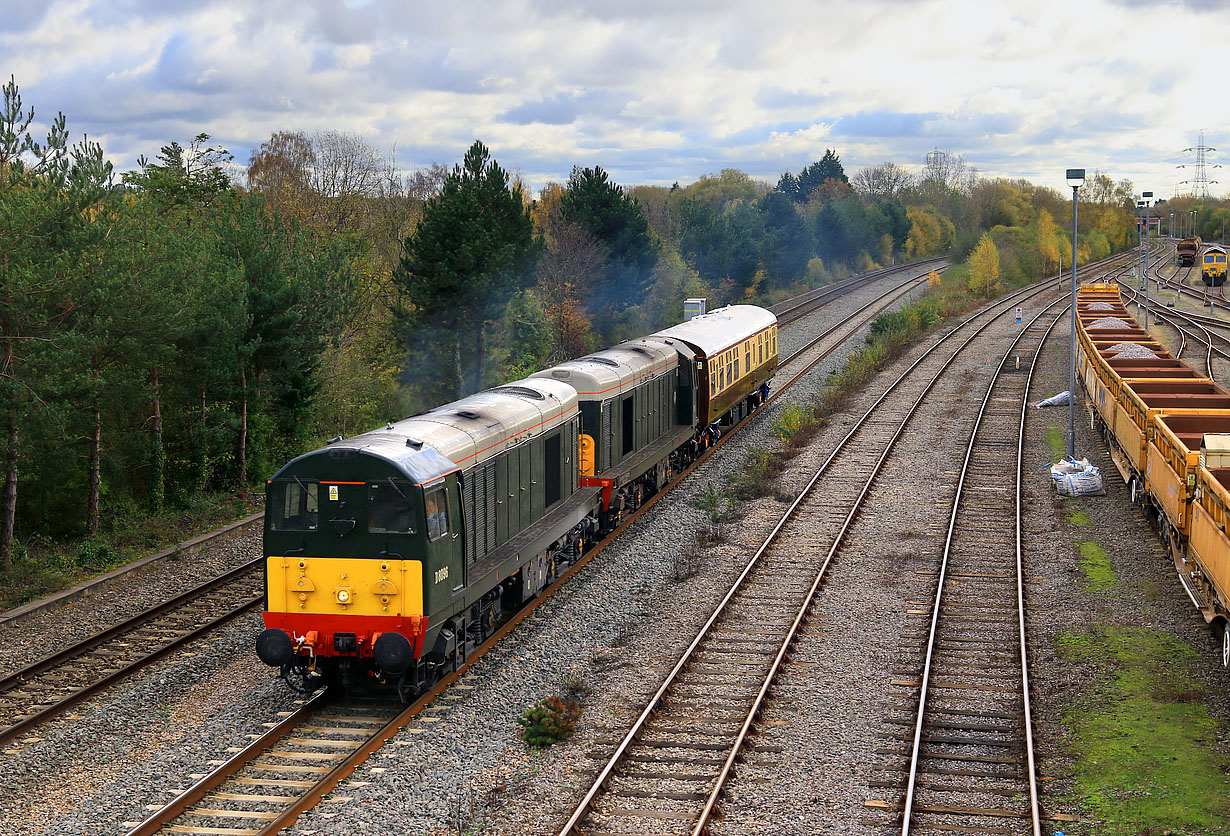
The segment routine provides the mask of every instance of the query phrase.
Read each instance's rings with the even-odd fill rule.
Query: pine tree
[[[407,318],[409,346],[425,331],[435,335],[444,360],[445,375],[431,389],[435,398],[447,398],[482,389],[485,382],[485,337],[488,324],[499,318],[511,295],[529,284],[542,242],[534,235],[532,218],[524,203],[520,186],[510,186],[508,175],[492,158],[483,143],[476,141],[445,181],[440,194],[426,205],[423,216],[411,237],[405,243],[406,253],[393,276],[414,307]]]
[[[642,303],[653,282],[652,270],[657,260],[658,246],[650,236],[646,217],[636,202],[622,187],[608,179],[608,174],[601,167],[587,168],[574,167],[560,202],[560,214],[565,221],[577,224],[601,244],[607,257],[606,267],[590,284],[586,306],[596,323],[608,324],[614,314]]]
[[[73,289],[95,260],[89,255],[104,237],[103,225],[97,222],[99,205],[108,198],[112,172],[98,145],[85,140],[70,148],[64,114],[53,119],[45,142],[36,142],[28,130],[34,119],[34,109],[26,110],[13,77],[3,88],[3,109],[0,115],[0,262],[0,444],[3,448],[4,470],[3,510],[0,514],[0,568],[7,568],[11,561],[18,495],[19,463],[29,427],[63,428],[68,416],[52,381],[62,383],[73,367],[66,350],[67,320],[76,305]]]

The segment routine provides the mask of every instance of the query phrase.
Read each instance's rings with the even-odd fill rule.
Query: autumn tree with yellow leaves
[[[969,270],[968,285],[971,294],[982,297],[991,297],[1000,291],[1000,261],[999,252],[989,235],[984,234],[968,259],[967,264]]]

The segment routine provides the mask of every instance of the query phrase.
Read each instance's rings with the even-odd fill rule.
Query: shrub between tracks
[[[575,700],[552,696],[540,700],[528,709],[517,721],[523,728],[522,737],[531,746],[543,748],[570,737],[574,731],[581,712],[580,704]]]

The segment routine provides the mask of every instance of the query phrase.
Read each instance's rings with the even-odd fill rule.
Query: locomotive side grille
[[[476,512],[474,480],[478,475],[476,471],[468,478],[464,480],[462,500],[465,509],[466,521],[465,556],[467,565],[473,565],[476,560],[476,531],[478,516]]]
[[[484,503],[485,512],[484,516],[485,524],[485,532],[484,553],[494,549],[496,544],[496,481],[494,464],[488,464],[484,469],[484,480],[485,484]]]
[[[601,417],[600,436],[597,440],[599,447],[599,466],[601,470],[605,470],[613,465],[615,453],[612,436],[612,402],[608,401],[603,404]]]

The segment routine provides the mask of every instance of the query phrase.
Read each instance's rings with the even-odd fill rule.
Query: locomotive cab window
[[[438,539],[449,533],[450,529],[449,523],[448,506],[446,494],[443,489],[436,489],[427,494],[425,504],[428,536],[432,540]]]
[[[271,529],[275,531],[316,531],[318,526],[318,495],[319,485],[315,482],[304,482],[300,480],[274,482],[270,486],[270,495]]]
[[[370,483],[368,487],[368,529],[369,533],[388,534],[416,534],[415,508],[412,499],[411,486],[408,481],[389,479],[382,482]]]

